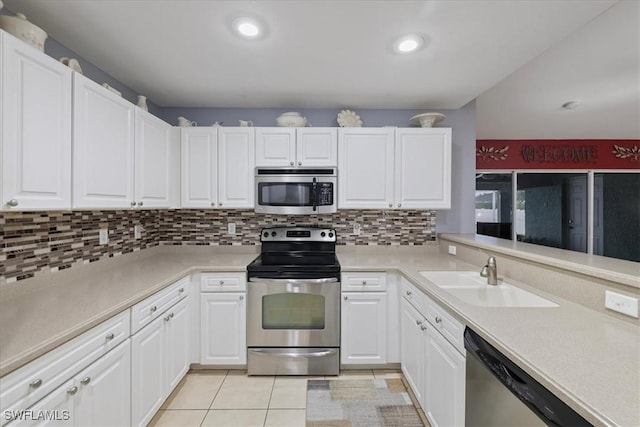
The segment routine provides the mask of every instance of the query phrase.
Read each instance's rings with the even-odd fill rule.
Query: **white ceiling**
[[[629,71],[621,72],[618,66],[638,66],[638,44],[623,47],[619,41],[593,49],[579,48],[582,56],[574,70],[570,62],[541,79],[538,71],[527,72],[529,66],[542,67],[542,58],[552,54],[555,61],[570,57],[575,45],[554,51],[615,4],[636,2],[610,0],[414,1],[303,0],[259,1],[127,0],[4,0],[7,9],[23,13],[55,39],[139,93],[144,93],[160,107],[227,107],[368,108],[438,109],[459,108],[478,97],[478,137],[491,138],[518,134],[518,124],[508,118],[512,114],[539,129],[549,118],[539,121],[530,117],[552,107],[556,115],[559,103],[578,98],[586,105],[591,99],[580,90],[599,74],[583,78],[575,71],[602,63],[596,74],[607,73],[629,80]],[[241,40],[232,34],[229,22],[243,14],[258,18],[268,25],[268,35],[260,41]],[[426,47],[413,55],[398,55],[390,49],[395,38],[408,33],[419,33],[426,39]],[[623,11],[608,24],[617,39],[633,36],[634,27],[622,30],[616,20],[628,18]],[[612,86],[599,87],[598,98]],[[601,55],[616,52],[613,62]],[[602,102],[598,108],[606,109],[612,106]],[[570,113],[586,112],[582,107]]]

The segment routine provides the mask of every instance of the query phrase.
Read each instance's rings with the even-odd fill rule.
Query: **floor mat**
[[[423,424],[400,378],[392,379],[358,380],[307,380],[307,394],[306,427],[371,427],[375,426],[384,427],[423,427]]]

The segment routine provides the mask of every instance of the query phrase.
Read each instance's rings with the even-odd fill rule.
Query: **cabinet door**
[[[199,208],[214,207],[217,203],[217,135],[216,128],[202,128],[181,128],[181,157],[182,161],[181,180],[181,206],[185,208]]]
[[[341,338],[341,364],[387,364],[386,355],[386,293],[378,292],[364,292],[362,293],[343,293],[342,303]]]
[[[246,364],[246,308],[245,293],[201,293],[201,352],[200,363],[204,365],[241,365]]]
[[[339,168],[338,191],[338,209],[387,209],[393,206],[393,180],[394,130],[390,128],[371,129],[359,128],[340,128],[338,132],[338,152]]]
[[[46,396],[30,408],[30,417],[12,417],[17,420],[13,422],[9,426],[32,427],[36,427],[53,426],[57,427],[74,425],[74,415],[73,411],[75,396],[79,390],[72,379],[69,380]],[[42,417],[38,416],[42,413]]]
[[[71,108],[72,70],[10,35],[2,33],[1,106],[1,150],[0,154],[2,187],[0,191],[2,196],[1,208],[14,210],[37,209],[71,209]]]
[[[396,129],[395,156],[395,207],[409,209],[450,209],[451,197],[451,129],[445,128],[422,128],[420,129]]]
[[[256,128],[256,166],[295,166],[295,161],[296,149],[295,145],[296,139],[295,128]]]
[[[465,376],[466,358],[461,354],[433,328],[428,324],[427,334],[426,357],[427,362],[426,375],[424,379],[425,389],[424,403],[423,408],[430,423],[433,427],[444,426],[460,426],[465,424]]]
[[[424,392],[423,375],[423,350],[422,341],[424,340],[422,330],[424,319],[410,303],[402,297],[400,305],[401,311],[401,368],[403,373],[416,397],[417,401],[422,405]]]
[[[255,132],[253,128],[242,127],[234,128],[224,128],[220,127],[218,135],[218,151],[219,157],[218,190],[219,206],[226,208],[254,208],[255,148]]]
[[[166,333],[167,377],[167,383],[166,387],[169,392],[175,388],[183,377],[188,371],[190,363],[190,352],[189,327],[190,323],[189,296],[172,307],[165,313],[164,318],[169,318],[166,322]]]
[[[74,405],[74,425],[79,426],[124,426],[129,424],[130,420],[131,394],[131,354],[130,341],[126,341],[99,359],[75,377],[75,383],[79,389],[76,395]]]
[[[73,206],[77,208],[129,208],[134,201],[134,105],[83,76],[76,73],[74,77],[74,99],[73,196]]]
[[[296,143],[296,161],[298,166],[337,166],[337,128],[297,128]]]
[[[170,161],[171,143],[171,125],[136,107],[135,114],[135,200],[138,207],[168,208],[170,204],[170,188],[171,184]]]
[[[132,354],[131,383],[131,426],[145,426],[160,407],[166,396],[164,385],[166,359],[165,350],[165,321],[163,317],[159,317],[137,333],[131,338]]]

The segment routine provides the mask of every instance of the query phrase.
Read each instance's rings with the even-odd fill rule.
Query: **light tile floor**
[[[306,416],[306,391],[307,379],[355,379],[398,378],[402,375],[397,370],[355,370],[343,371],[340,376],[314,377],[282,376],[247,376],[246,371],[232,370],[196,370],[189,373],[164,403],[149,425],[155,427],[203,426],[246,427],[253,426],[304,427]]]

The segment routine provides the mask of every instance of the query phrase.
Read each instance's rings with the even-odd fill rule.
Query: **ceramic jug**
[[[191,121],[186,118],[182,116],[179,116],[178,119],[178,126],[183,127],[188,127],[197,126],[197,124],[195,121]]]

